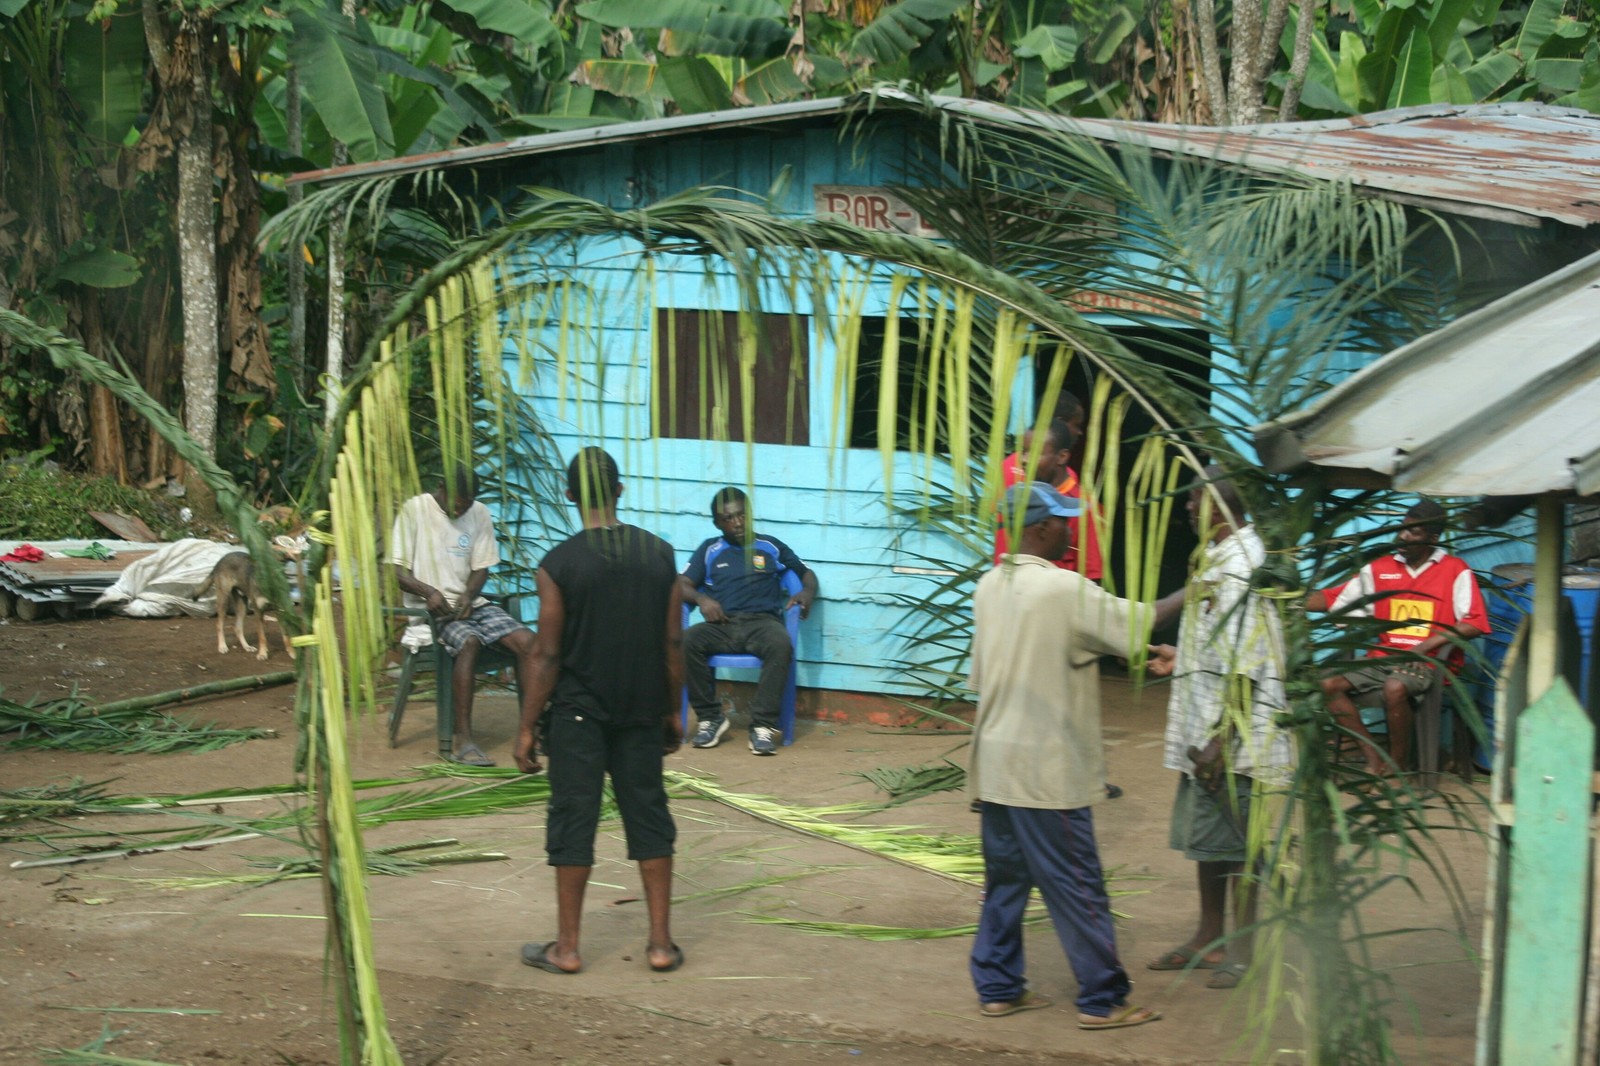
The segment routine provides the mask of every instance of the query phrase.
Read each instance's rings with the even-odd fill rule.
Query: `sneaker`
[[[755,726],[750,730],[749,741],[749,746],[752,753],[759,756],[772,756],[777,754],[778,731],[769,727]]]
[[[711,748],[716,747],[729,728],[729,721],[725,716],[712,719],[702,719],[697,731],[694,735],[691,743],[694,748]]]

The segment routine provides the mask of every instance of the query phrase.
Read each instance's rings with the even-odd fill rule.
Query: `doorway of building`
[[[1212,355],[1208,335],[1202,331],[1145,327],[1110,327],[1108,331],[1140,359],[1167,369],[1205,406],[1210,404],[1210,390],[1202,371]],[[1125,554],[1126,510],[1131,505],[1128,474],[1145,440],[1154,428],[1154,420],[1140,405],[1132,404],[1124,421],[1117,464],[1121,483],[1117,486],[1115,514],[1106,515],[1111,534],[1108,542],[1101,545],[1104,566],[1115,590],[1124,594],[1129,584]],[[1158,589],[1160,594],[1176,590],[1186,579],[1197,540],[1180,497],[1172,509],[1160,565]],[[1096,379],[1094,368],[1081,358],[1072,358],[1065,375],[1063,387],[1087,406],[1092,400]],[[1056,357],[1053,352],[1040,352],[1035,366],[1034,383],[1035,413],[1043,397]],[[1074,469],[1082,470],[1085,444],[1081,441],[1074,455]],[[1169,639],[1176,630],[1160,634]],[[1120,392],[1113,386],[1112,399]]]

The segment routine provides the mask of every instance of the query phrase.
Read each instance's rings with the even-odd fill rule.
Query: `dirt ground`
[[[689,958],[681,972],[657,976],[644,964],[644,908],[616,826],[604,831],[584,918],[586,972],[566,979],[520,965],[520,944],[554,937],[553,879],[544,863],[542,809],[469,819],[389,825],[370,834],[373,845],[457,836],[465,847],[504,850],[510,859],[370,882],[386,1015],[408,1063],[511,1063],[534,1057],[567,1064],[810,1064],[872,1062],[902,1066],[951,1066],[1004,1055],[1003,1062],[1168,1064],[1244,1061],[1245,995],[1205,989],[1204,976],[1150,973],[1142,963],[1189,936],[1195,913],[1193,867],[1165,846],[1171,774],[1159,768],[1163,701],[1112,679],[1105,684],[1110,774],[1128,795],[1096,807],[1097,834],[1120,910],[1119,946],[1136,984],[1135,999],[1164,1011],[1162,1022],[1122,1032],[1082,1033],[1072,1025],[1073,978],[1046,927],[1029,932],[1031,984],[1059,1006],[1006,1019],[979,1019],[966,965],[969,937],[882,943],[818,936],[748,920],[754,915],[912,927],[960,926],[976,919],[979,890],[858,851],[795,834],[710,802],[674,801],[679,826],[678,893],[673,932]],[[339,1061],[323,976],[322,902],[314,879],[255,889],[158,890],[123,878],[245,872],[247,859],[288,853],[282,843],[255,841],[91,864],[0,870],[0,1062],[40,1063],[44,1048],[80,1048],[110,1028],[109,1053],[170,1063],[317,1064]],[[1449,861],[1469,900],[1468,928],[1459,931],[1432,876],[1418,867],[1386,871],[1414,875],[1375,894],[1362,917],[1368,929],[1423,929],[1380,942],[1375,963],[1395,978],[1397,1039],[1407,1063],[1466,1063],[1473,1055],[1484,859],[1480,838],[1447,832],[1436,856]],[[66,622],[0,623],[0,686],[12,700],[78,694],[97,702],[284,668],[281,647],[270,662],[216,653],[211,620],[86,618]],[[0,789],[84,779],[119,793],[184,792],[288,782],[293,744],[288,688],[192,704],[181,713],[211,722],[277,728],[280,736],[201,755],[135,756],[0,752]],[[723,787],[808,805],[872,800],[873,787],[849,771],[932,762],[961,744],[958,735],[893,735],[866,725],[801,722],[796,744],[773,759],[752,759],[738,732],[714,751],[684,750],[671,767],[715,776]],[[397,749],[370,722],[357,738],[357,776],[397,774],[432,760],[432,705],[413,700]],[[976,831],[963,794],[943,793],[869,819],[945,832]],[[508,695],[483,691],[475,720],[485,749],[507,761],[515,707]],[[720,898],[705,891],[796,872],[805,877]],[[5,862],[44,855],[41,844],[4,839]],[[1268,1046],[1292,1050],[1298,1033],[1286,1022]],[[229,816],[272,809],[264,803],[229,806]]]

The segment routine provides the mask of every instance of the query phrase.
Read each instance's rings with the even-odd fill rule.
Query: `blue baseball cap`
[[[1005,514],[1010,515],[1025,507],[1022,524],[1026,526],[1041,522],[1052,516],[1072,518],[1081,514],[1081,505],[1079,499],[1063,496],[1047,483],[1035,481],[1030,483],[1017,483],[1008,490],[1005,501]]]

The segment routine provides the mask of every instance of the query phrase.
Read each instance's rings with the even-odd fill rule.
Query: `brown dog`
[[[194,598],[199,599],[215,586],[217,606],[217,637],[219,654],[229,651],[224,628],[226,614],[234,613],[236,635],[242,650],[255,652],[258,662],[268,659],[268,649],[265,634],[265,614],[271,603],[260,591],[255,581],[253,563],[249,552],[230,552],[221,558],[203,584],[195,591]],[[252,608],[256,611],[259,649],[248,643],[245,633],[245,616]],[[287,653],[292,660],[295,654],[280,624],[280,633]]]

